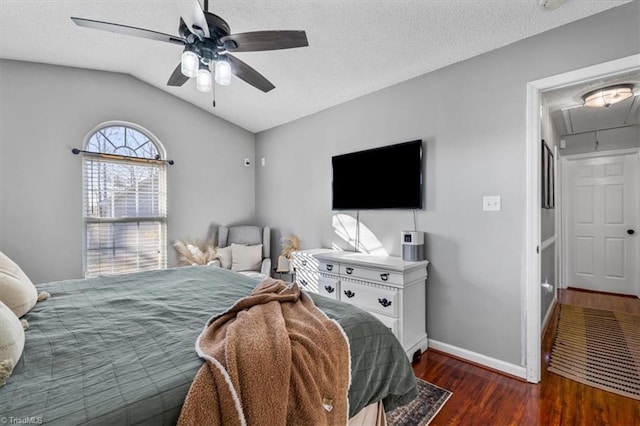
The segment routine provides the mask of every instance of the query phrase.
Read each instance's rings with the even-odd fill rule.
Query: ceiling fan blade
[[[254,69],[236,57],[226,54],[225,56],[230,64],[232,73],[249,84],[266,93],[275,88],[275,86]]]
[[[71,20],[77,25],[83,27],[102,30],[127,35],[172,43],[176,44],[184,45],[186,41],[181,37],[149,30],[124,25],[86,19],[83,18],[71,17]]]
[[[181,68],[181,63],[179,63],[171,75],[167,83],[168,86],[174,86],[178,87],[183,85],[183,84],[190,79],[186,76],[182,73]]]
[[[258,31],[236,34],[232,34],[221,38],[221,40],[227,50],[231,52],[263,51],[304,47],[308,46],[308,42],[305,31]]]
[[[197,31],[194,26],[202,30],[204,37],[208,38],[210,35],[207,21],[201,6],[198,0],[183,0],[179,2],[179,8],[180,14],[186,25],[191,32],[197,35]]]

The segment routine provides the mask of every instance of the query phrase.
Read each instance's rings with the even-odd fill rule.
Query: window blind
[[[165,268],[166,264],[166,165],[122,160],[118,160],[86,155],[83,160],[85,243],[85,276],[89,277]]]

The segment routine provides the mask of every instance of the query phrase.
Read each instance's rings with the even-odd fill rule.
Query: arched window
[[[166,268],[166,166],[164,149],[157,139],[144,129],[128,123],[106,123],[96,128],[87,136],[83,158],[83,172],[84,262],[85,277],[89,277]]]

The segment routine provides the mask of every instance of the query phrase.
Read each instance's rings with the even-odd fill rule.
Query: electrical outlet
[[[483,211],[501,211],[501,196],[484,196],[483,199]]]

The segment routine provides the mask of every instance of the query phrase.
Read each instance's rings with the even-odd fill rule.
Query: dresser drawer
[[[339,291],[339,280],[334,278],[330,278],[322,276],[320,276],[318,282],[318,294],[319,294],[332,299],[338,299]]]
[[[319,254],[329,252],[332,250],[328,249],[310,249],[306,250],[296,251],[292,253],[293,261],[293,267],[297,269],[318,269],[319,265],[318,259],[314,257],[315,254]]]
[[[320,276],[317,270],[305,269],[296,269],[295,281],[299,284],[300,287],[309,292],[318,293],[318,284]]]
[[[340,267],[338,263],[323,261],[325,260],[320,260],[319,263],[319,271],[324,273],[328,273],[338,275],[339,273]]]
[[[373,315],[389,328],[396,337],[399,338],[399,328],[398,326],[399,320],[394,318],[388,317],[384,315],[381,315],[374,313],[371,314]]]
[[[293,258],[293,266],[296,270],[303,269],[318,269],[318,260],[312,256],[304,255],[298,255],[294,253]]]
[[[342,278],[340,282],[340,300],[359,306],[371,312],[376,312],[393,317],[397,317],[398,313],[398,293],[394,289],[375,287],[370,284],[356,282],[347,278]]]
[[[401,273],[393,272],[385,270],[373,269],[351,265],[340,264],[340,275],[356,279],[359,279],[376,282],[383,284],[390,284],[403,285],[403,277]]]

